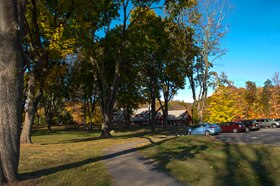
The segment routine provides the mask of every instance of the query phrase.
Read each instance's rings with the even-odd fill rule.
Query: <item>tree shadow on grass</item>
[[[91,141],[100,140],[118,139],[127,139],[132,138],[143,137],[151,133],[145,132],[138,132],[140,133],[127,134],[121,135],[117,135],[113,136],[110,138],[106,138],[98,136],[92,137],[86,137],[74,139],[66,140],[59,142],[56,144],[61,144],[74,143],[78,143]]]
[[[115,153],[107,154],[107,155],[90,158],[80,161],[66,164],[57,166],[55,167],[47,168],[31,172],[20,174],[20,177],[22,181],[30,179],[36,179],[44,176],[48,176],[64,170],[74,169],[85,165],[103,160],[110,159],[119,156],[127,154],[155,146],[163,143],[172,139],[173,138],[167,138],[169,139],[165,139],[159,142],[153,142],[152,144],[146,145],[140,147],[134,148],[132,148]]]
[[[226,171],[224,172],[215,171],[216,178],[215,185],[227,185],[231,186],[240,185],[252,185],[256,183],[259,185],[268,185],[272,186],[277,185],[274,178],[271,177],[268,171],[270,164],[267,160],[267,158],[273,158],[265,148],[254,148],[249,145],[245,146],[253,153],[254,158],[249,158],[247,153],[242,151],[242,150],[238,144],[233,144],[226,142],[221,142],[221,151],[225,153],[226,157],[224,164]],[[39,170],[27,173],[21,174],[22,180],[34,179],[54,174],[64,170],[74,169],[88,164],[124,155],[160,145],[164,143],[177,138],[169,138],[162,140],[159,142],[154,142],[152,139],[145,136],[147,134],[143,133],[136,135],[150,141],[150,144],[135,148],[131,148],[118,152],[105,155],[86,159],[80,161],[49,168]],[[169,148],[161,150],[160,152],[153,156],[153,160],[145,162],[148,163],[153,164],[153,170],[169,173],[171,172],[165,167],[173,160],[181,160],[185,161],[196,158],[196,156],[209,148],[209,146],[202,143],[199,144],[188,144],[188,146],[170,146]],[[250,182],[249,178],[245,176],[246,172],[240,172],[239,167],[240,161],[249,166],[256,176],[258,180],[257,182]],[[131,136],[135,137],[135,134],[130,134],[122,136],[123,137]],[[210,163],[213,159],[204,158]],[[94,140],[90,138],[81,139],[82,140]]]
[[[170,162],[174,160],[187,161],[196,158],[197,155],[201,154],[201,153],[209,148],[208,145],[200,144],[188,144],[188,146],[170,146],[166,149],[162,149],[157,153],[151,157],[149,158],[143,158],[146,162],[146,164],[151,164],[152,166],[152,170],[160,172],[163,172],[172,177],[174,177],[173,176],[168,168],[167,168]],[[150,147],[155,147],[151,145]],[[164,143],[166,142],[168,141],[164,141]]]
[[[37,130],[33,132],[32,136],[63,135],[67,135],[72,133],[72,132],[81,135],[82,137],[77,138],[73,139],[69,139],[55,142],[45,143],[40,144],[42,145],[59,144],[76,143],[92,141],[98,140],[115,139],[124,139],[142,137],[149,135],[151,135],[150,128],[146,126],[132,126],[128,128],[119,129],[116,132],[111,138],[107,138],[101,137],[97,134],[101,132],[99,131],[101,130],[87,131],[71,131],[71,132],[60,129],[61,130],[56,130],[48,131],[44,129]],[[155,135],[175,136],[180,131],[184,130],[182,126],[173,126],[161,127],[157,126],[157,129]],[[84,135],[92,135],[95,134],[98,136],[92,136],[84,137]],[[123,134],[119,134],[119,130],[121,132],[128,132]]]
[[[227,171],[224,175],[217,175],[217,180],[219,180],[222,182],[217,181],[217,185],[220,185],[226,182],[228,186],[233,186],[240,185],[238,186],[247,185],[263,185],[276,186],[274,178],[270,176],[270,174],[268,171],[270,165],[265,164],[264,162],[267,158],[271,158],[270,153],[264,148],[254,148],[249,145],[246,146],[251,153],[250,155],[256,158],[249,158],[247,154],[241,150],[238,144],[223,143],[224,145],[224,150],[227,156],[226,162],[225,163]],[[248,166],[247,169],[251,169],[252,173],[241,170],[240,166]],[[253,176],[248,175],[254,175]]]
[[[56,142],[50,143],[42,143],[41,145],[61,144],[76,143],[86,142],[100,140],[119,139],[127,139],[132,138],[143,137],[150,134],[151,133],[144,131],[140,131],[142,132],[131,133],[120,135],[115,135],[111,137],[107,138],[102,137],[98,136],[80,137],[82,138],[69,139]],[[61,134],[60,132],[56,132],[53,134]]]
[[[214,174],[215,179],[213,185],[243,186],[252,185],[259,185],[276,186],[278,182],[276,180],[275,175],[277,174],[275,168],[277,165],[273,166],[269,160],[276,157],[272,156],[266,147],[262,147],[258,146],[233,144],[225,142],[221,142],[220,145],[220,153],[224,153],[226,155],[225,162],[220,162],[216,165],[215,162],[220,160],[206,156],[205,155],[204,161],[209,162],[209,164],[214,171],[210,171]],[[160,149],[156,154],[151,157],[155,161],[148,161],[148,163],[153,165],[155,170],[163,171],[169,174],[171,173],[167,168],[170,162],[174,160],[178,160],[187,161],[191,159],[195,159],[197,155],[198,155],[209,148],[215,148],[215,145],[212,147],[202,144],[191,144],[189,142],[187,146],[181,146],[169,147],[165,149]],[[225,169],[219,169],[222,163]]]
[[[94,136],[78,138],[66,140],[61,141],[53,143],[44,143],[40,145],[58,144],[77,143],[92,141],[98,140],[115,139],[120,139],[139,138],[143,138],[148,135],[151,135],[151,131],[150,133],[147,129],[147,127],[135,127],[130,130],[129,129],[123,130],[122,131],[130,132],[132,133],[122,134],[118,134],[118,132],[115,134],[110,138],[106,138],[98,136]],[[178,133],[179,127],[174,127],[170,126],[163,129],[158,129],[155,134],[156,135],[164,135],[168,137],[173,136]],[[66,132],[60,131],[50,131],[52,132],[37,133],[36,135],[38,136],[42,134],[45,135],[50,134],[48,135],[57,134],[63,134]],[[144,129],[144,131],[141,131],[141,129]],[[166,138],[164,137],[159,137],[162,138]],[[82,132],[81,135],[83,134]]]

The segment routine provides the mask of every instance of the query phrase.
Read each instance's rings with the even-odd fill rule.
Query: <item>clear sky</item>
[[[219,72],[225,72],[230,80],[234,81],[234,85],[238,87],[245,87],[245,81],[254,81],[258,86],[262,86],[267,79],[271,79],[275,72],[280,72],[280,0],[230,0],[233,7],[227,21],[229,25],[229,31],[228,33],[222,42],[222,46],[228,50],[227,54],[220,59],[215,61],[214,71]],[[179,91],[178,95],[175,96],[174,100],[183,100],[187,102],[192,102],[192,96],[187,84],[186,89]]]

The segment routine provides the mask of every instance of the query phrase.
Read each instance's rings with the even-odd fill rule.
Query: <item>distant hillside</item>
[[[192,104],[190,103],[188,103],[180,101],[170,101],[169,104],[169,110],[182,110],[184,109],[191,110]]]

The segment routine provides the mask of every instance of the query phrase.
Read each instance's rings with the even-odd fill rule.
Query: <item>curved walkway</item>
[[[113,185],[118,186],[132,186],[130,185],[137,186],[180,186],[187,185],[180,182],[166,173],[162,172],[155,166],[154,161],[149,159],[145,159],[141,154],[137,152],[137,146],[138,146],[144,143],[146,144],[148,142],[147,138],[142,140],[139,140],[115,146],[109,148],[105,151],[103,160],[109,172],[113,178]]]

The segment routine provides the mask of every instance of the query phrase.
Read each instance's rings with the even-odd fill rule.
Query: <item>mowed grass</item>
[[[113,138],[107,139],[103,139],[99,138],[100,132],[72,131],[64,131],[59,129],[49,132],[45,129],[41,129],[34,132],[33,135],[32,140],[34,144],[30,145],[22,145],[21,148],[19,171],[22,181],[10,184],[8,185],[21,185],[25,186],[40,185],[68,185],[99,186],[112,185],[112,179],[102,161],[103,150],[111,145],[123,143],[133,140],[145,135],[147,131],[143,130],[125,131],[115,134]]]
[[[181,181],[192,185],[223,186],[225,185],[230,186],[259,186],[272,186],[280,185],[280,181],[279,177],[280,173],[280,146],[269,146],[254,144],[255,145],[239,144],[231,144],[218,141],[211,137],[201,136],[183,136],[163,142],[151,145],[149,148],[144,148],[141,152],[148,158],[154,159],[158,168],[167,172]]]
[[[112,179],[102,161],[103,150],[112,145],[124,143],[141,138],[149,139],[149,143],[140,144],[138,147],[140,152],[144,154],[147,158],[151,158],[155,160],[155,169],[164,171],[184,182],[195,186],[198,185],[216,186],[223,185],[244,185],[248,186],[267,185],[271,186],[280,185],[280,179],[278,179],[280,171],[280,146],[251,145],[241,144],[231,144],[218,141],[211,137],[199,136],[193,136],[167,137],[166,136],[177,134],[182,132],[180,128],[173,127],[157,129],[158,133],[152,136],[149,135],[149,129],[143,129],[135,127],[123,130],[118,129],[113,138],[105,139],[99,138],[100,132],[70,131],[66,131],[61,128],[55,128],[52,132],[42,129],[35,131],[32,138],[34,145],[21,145],[21,151],[19,171],[22,181],[8,185],[21,185],[25,186],[42,185],[86,185],[95,185],[99,186],[112,185]]]

